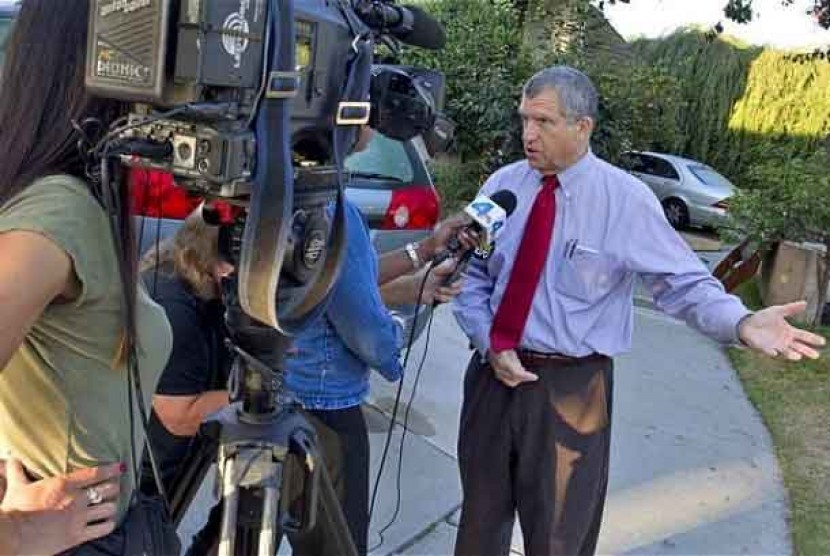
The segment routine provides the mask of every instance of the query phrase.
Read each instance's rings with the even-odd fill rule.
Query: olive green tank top
[[[119,348],[123,339],[121,288],[117,260],[106,214],[81,180],[65,175],[55,175],[38,180],[0,208],[0,233],[15,230],[26,230],[44,235],[68,254],[81,285],[81,293],[75,301],[50,304],[40,316],[6,366],[0,372],[0,455],[18,457],[30,471],[42,477],[57,475],[83,467],[123,461],[131,469],[128,380],[124,361],[119,359]],[[149,412],[152,393],[170,352],[172,340],[170,328],[163,310],[140,288],[136,299],[138,362],[145,406]],[[122,480],[121,517],[133,488],[132,473],[128,472]],[[143,427],[134,408],[135,444],[139,461],[143,450]]]

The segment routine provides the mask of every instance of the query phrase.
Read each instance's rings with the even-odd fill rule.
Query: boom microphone
[[[400,6],[368,0],[364,0],[355,5],[355,10],[359,16],[369,27],[380,30],[393,36],[404,43],[418,47],[435,50],[443,48],[446,42],[445,31],[439,22],[420,8],[416,6]]]

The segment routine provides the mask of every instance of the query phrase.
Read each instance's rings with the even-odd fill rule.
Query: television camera
[[[342,161],[355,143],[360,126],[369,125],[391,138],[403,140],[423,133],[431,149],[442,149],[451,139],[452,125],[439,114],[443,101],[443,75],[426,69],[374,63],[375,45],[382,42],[393,47],[400,42],[427,48],[441,48],[445,39],[442,27],[420,8],[395,5],[394,0],[91,0],[85,81],[90,93],[130,103],[129,115],[114,124],[97,144],[104,175],[118,179],[118,166],[134,166],[171,172],[179,186],[208,198],[225,200],[242,208],[242,215],[227,228],[236,274],[226,288],[227,318],[237,359],[234,368],[235,399],[240,400],[203,426],[204,448],[192,457],[189,476],[172,496],[173,519],[180,520],[210,464],[218,462],[223,508],[219,554],[274,554],[283,532],[299,535],[320,523],[330,544],[322,549],[324,553],[349,554],[355,551],[317,450],[313,430],[282,390],[280,372],[290,338],[324,310],[344,249]],[[292,500],[286,494],[290,477],[299,477],[301,495]]]

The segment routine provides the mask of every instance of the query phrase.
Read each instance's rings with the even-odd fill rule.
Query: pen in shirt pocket
[[[565,251],[564,256],[568,259],[572,258],[572,257],[577,245],[577,240],[571,239],[566,242]]]
[[[579,244],[578,240],[574,239],[567,242],[565,252],[565,257],[571,260],[578,249],[580,252],[589,253],[593,255],[598,255],[599,251],[595,249]]]

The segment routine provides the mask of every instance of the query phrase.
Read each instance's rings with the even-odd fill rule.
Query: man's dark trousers
[[[540,380],[510,388],[499,381],[490,366],[475,353],[466,372],[458,451],[464,499],[455,550],[456,555],[470,556],[505,555],[509,553],[515,512],[518,512],[527,556],[570,555],[589,555],[595,552],[607,487],[609,461],[613,363],[610,358],[597,355],[579,359],[548,357],[520,351],[520,358],[526,369],[537,374]]]

